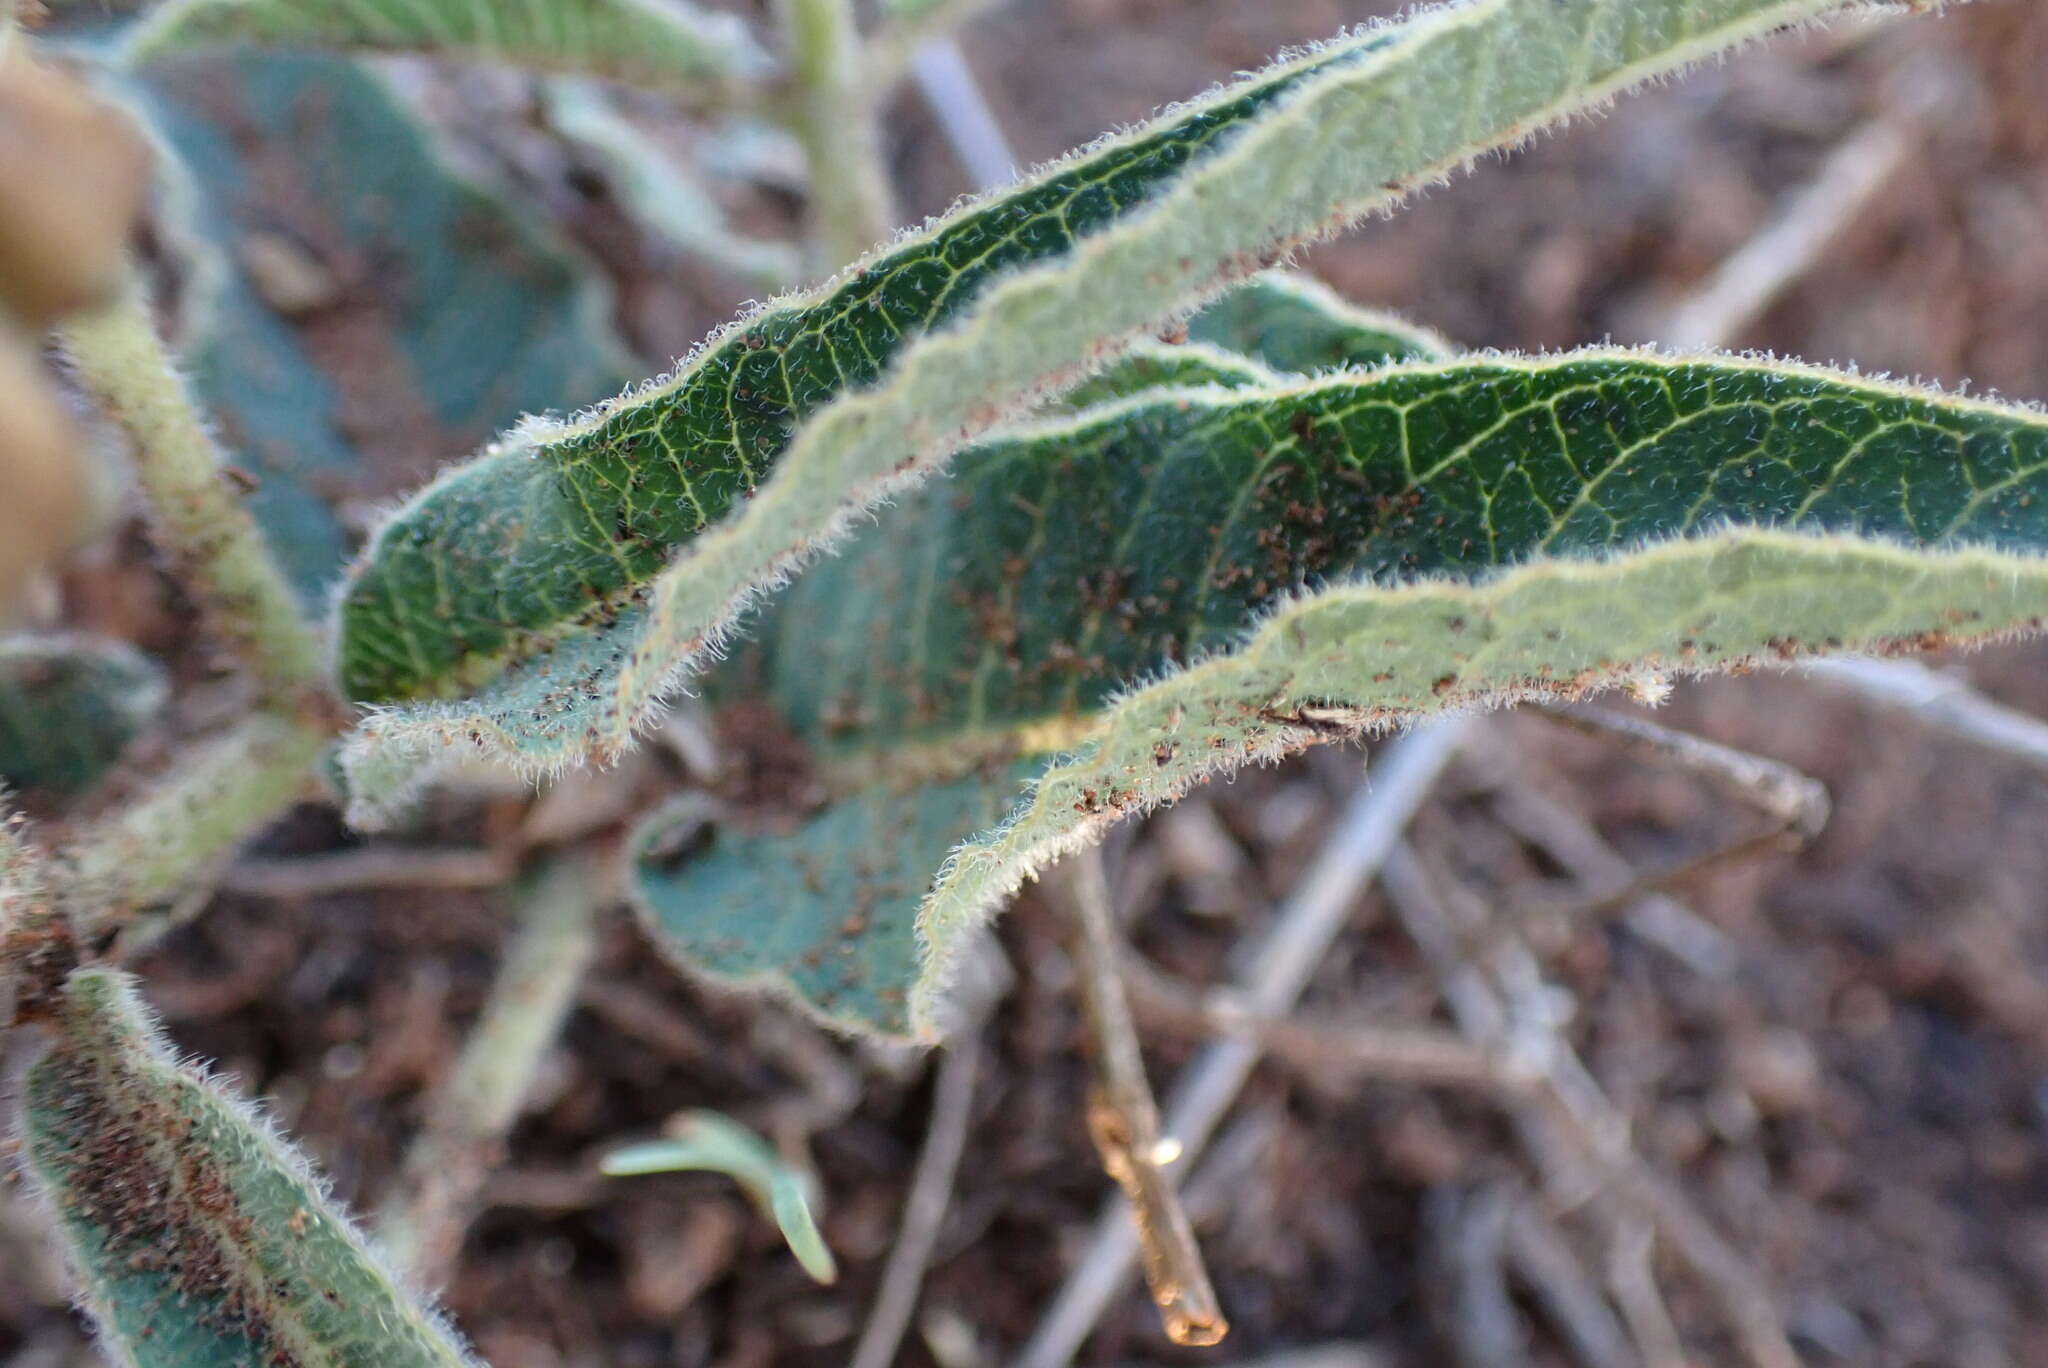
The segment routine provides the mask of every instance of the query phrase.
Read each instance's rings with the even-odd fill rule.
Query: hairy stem
[[[198,874],[229,855],[251,832],[269,821],[308,790],[310,772],[326,739],[324,732],[291,715],[267,710],[255,712],[176,758],[156,787],[75,833],[65,845],[63,888],[84,931],[120,930],[138,911],[185,892]]]
[[[133,271],[109,305],[66,321],[58,332],[81,381],[128,436],[159,541],[219,632],[271,695],[289,699],[313,699],[324,689],[323,652],[304,612],[259,533],[222,456],[153,322],[143,281]]]
[[[381,1241],[396,1264],[429,1281],[444,1270],[459,1246],[487,1172],[568,1012],[596,943],[596,913],[604,906],[604,883],[590,860],[564,856],[545,865],[517,894],[518,925],[488,999],[454,1069],[431,1104],[425,1124],[405,1163],[402,1190],[384,1210]]]
[[[778,0],[778,18],[788,46],[794,84],[789,110],[791,125],[806,153],[810,172],[811,249],[817,269],[830,271],[853,260],[887,237],[894,225],[892,198],[882,165],[879,114],[875,94],[862,75],[862,46],[849,0]]]

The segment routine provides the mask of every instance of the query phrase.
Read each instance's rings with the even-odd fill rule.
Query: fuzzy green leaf
[[[1339,369],[1363,369],[1401,361],[1447,359],[1457,350],[1445,338],[1395,315],[1353,306],[1314,278],[1287,271],[1270,271],[1222,295],[1188,321],[1188,338],[1257,358],[1271,369],[1308,375]]]
[[[548,0],[502,4],[499,0],[169,0],[129,33],[125,50],[128,61],[142,62],[187,49],[225,44],[253,44],[457,56],[564,74],[592,76],[684,98],[717,93],[768,74],[769,60],[738,16],[699,8],[685,0]]]
[[[615,1177],[682,1171],[724,1172],[742,1185],[764,1213],[774,1221],[799,1263],[817,1282],[829,1284],[837,1279],[836,1265],[811,1212],[804,1179],[759,1136],[720,1112],[696,1109],[672,1121],[666,1138],[625,1147],[604,1157],[601,1171]]]
[[[631,369],[607,321],[610,301],[591,273],[546,232],[481,187],[455,174],[381,77],[349,58],[271,52],[168,61],[151,66],[139,80],[173,175],[172,205],[192,261],[185,356],[193,383],[238,461],[258,478],[249,505],[303,597],[324,598],[350,549],[333,504],[362,479],[362,445],[400,459],[481,441],[521,415],[575,395],[589,400],[614,391]],[[293,322],[347,314],[352,355],[341,369],[324,368],[309,336]]]
[[[122,1362],[144,1368],[264,1368],[281,1363],[310,1368],[444,1368],[473,1362],[439,1319],[419,1305],[376,1260],[300,1159],[264,1122],[175,1058],[124,975],[90,968],[72,974],[56,1012],[54,1046],[28,1072],[22,1100],[25,1167],[48,1198],[102,1341]]]
[[[91,787],[116,761],[128,743],[159,709],[168,695],[162,668],[124,643],[110,639],[61,636],[0,639],[0,788],[41,791],[55,797],[75,796]]]
[[[848,526],[861,509],[907,485],[974,437],[1099,365],[1125,339],[1285,251],[1547,123],[1641,81],[1764,32],[1836,8],[1826,0],[1470,0],[1327,43],[960,211],[853,268],[832,286],[746,317],[713,338],[676,374],[568,424],[535,423],[433,484],[383,529],[346,592],[339,624],[341,680],[349,696],[374,705],[472,694],[459,702],[394,707],[368,720],[344,753],[358,819],[375,820],[441,759],[476,748],[535,773],[623,749],[666,690],[703,666],[751,600]]]
[[[690,966],[735,981],[780,983],[835,1022],[893,1033],[927,1033],[958,939],[1053,855],[1209,776],[1327,739],[1356,737],[1445,709],[1602,687],[1641,670],[1703,671],[1763,657],[1980,637],[2039,625],[2048,598],[2048,415],[1805,368],[1592,351],[1555,359],[1468,358],[1256,390],[1153,393],[964,452],[951,479],[889,508],[846,554],[811,571],[768,611],[758,639],[710,681],[712,695],[770,702],[811,749],[837,800],[789,836],[723,832],[695,859],[670,860],[659,820],[637,836],[636,891],[654,927]],[[1019,758],[1052,751],[1063,757],[1019,771]]]

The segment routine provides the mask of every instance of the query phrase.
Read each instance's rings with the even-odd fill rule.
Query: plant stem
[[[564,856],[545,863],[515,894],[518,923],[487,1001],[452,1072],[431,1103],[422,1131],[405,1160],[401,1188],[382,1213],[380,1239],[394,1263],[428,1282],[442,1274],[459,1246],[485,1177],[567,1015],[596,944],[596,914],[604,906],[606,885],[593,859]]]
[[[777,0],[778,18],[786,40],[795,84],[787,111],[791,126],[804,148],[810,170],[810,242],[815,268],[828,271],[843,266],[886,238],[895,224],[892,197],[882,165],[877,96],[862,74],[862,47],[850,0]]]
[[[63,846],[64,875],[59,884],[83,933],[120,929],[141,909],[186,891],[195,873],[228,856],[248,835],[310,789],[310,772],[327,738],[324,731],[291,714],[261,709],[179,755],[155,787],[74,834]]]
[[[1145,1277],[1170,1339],[1178,1345],[1208,1346],[1219,1342],[1228,1331],[1174,1180],[1164,1169],[1182,1153],[1177,1142],[1163,1138],[1157,1106],[1147,1079],[1119,965],[1119,941],[1099,849],[1090,846],[1065,858],[1048,878],[1073,916],[1072,947],[1078,970],[1093,1076],[1087,1113],[1088,1127],[1106,1170],[1124,1190],[1134,1212]]]
[[[1469,720],[1453,717],[1413,731],[1379,753],[1369,776],[1286,901],[1239,987],[1248,1011],[1270,1018],[1288,1012],[1353,910],[1361,887],[1376,872],[1440,773],[1473,729]],[[1128,1210],[1120,1202],[1098,1216],[1086,1245],[1029,1341],[1013,1360],[1018,1368],[1061,1368],[1070,1362],[1104,1311],[1121,1292],[1140,1250]],[[1235,1037],[1214,1042],[1178,1077],[1163,1129],[1183,1145],[1185,1163],[1192,1165],[1261,1056],[1257,1040]]]
[[[210,620],[272,697],[297,702],[319,698],[325,671],[322,648],[301,606],[269,551],[153,322],[144,283],[134,269],[111,303],[63,322],[58,333],[82,383],[131,440],[136,466],[161,546]]]

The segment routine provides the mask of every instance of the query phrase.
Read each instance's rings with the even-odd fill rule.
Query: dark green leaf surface
[[[1322,648],[1360,663],[1354,678],[1330,666],[1310,698],[1260,692],[1199,698],[1148,734],[1118,735],[1146,773],[1093,788],[1077,783],[1064,819],[1037,800],[1047,839],[1169,795],[1202,773],[1313,740],[1300,706],[1370,709],[1378,726],[1444,705],[1639,666],[1705,668],[1769,650],[1829,649],[1891,631],[1898,615],[1850,593],[1818,598],[1795,581],[1760,580],[1784,605],[1776,629],[1732,611],[1680,622],[1664,659],[1631,658],[1626,617],[1496,622],[1444,609],[1437,655],[1373,633],[1373,603],[1398,601],[1404,586],[1472,585],[1518,563],[1597,558],[1624,594],[1634,549],[1743,526],[1860,536],[1880,545],[2048,550],[2048,420],[2036,411],[1957,401],[1805,369],[1598,352],[1546,362],[1477,359],[1248,391],[1160,393],[963,453],[953,477],[894,506],[841,557],[813,569],[766,614],[756,641],[710,681],[714,696],[764,698],[809,742],[845,796],[786,840],[723,834],[704,857],[642,878],[641,896],[686,961],[738,979],[783,975],[826,1015],[903,1033],[914,1015],[895,1004],[944,961],[927,912],[920,945],[917,911],[940,864],[987,807],[916,779],[1035,750],[1105,747],[1094,727],[1131,684],[1223,657],[1291,597],[1330,584],[1371,586],[1346,593],[1349,617],[1270,648],[1312,662]],[[1966,636],[2008,629],[2048,610],[2048,590],[2015,578],[2007,598],[1918,604],[1905,619]]]
[[[177,1064],[125,975],[91,969],[73,973],[56,1013],[54,1046],[29,1070],[22,1098],[25,1164],[53,1203],[62,1236],[101,1334],[122,1362],[148,1368],[452,1368],[472,1362],[444,1327],[402,1292],[298,1159],[270,1130],[211,1084]]]
[[[307,601],[319,601],[348,555],[349,538],[334,514],[338,497],[365,494],[365,453],[404,468],[483,441],[529,411],[615,393],[631,369],[605,318],[609,304],[591,275],[539,227],[481,188],[453,174],[382,79],[348,58],[275,53],[162,62],[142,74],[154,122],[182,169],[187,235],[200,256],[184,352],[196,387],[231,450],[259,481],[249,503]]]
[[[37,791],[62,798],[85,792],[116,762],[124,748],[164,702],[168,692],[161,668],[124,643],[103,639],[64,636],[0,639],[0,788]]]
[[[340,616],[341,684],[351,698],[370,703],[451,692],[497,673],[509,653],[592,619],[613,617],[620,593],[656,574],[677,547],[730,510],[766,477],[798,424],[849,390],[873,383],[906,341],[963,313],[990,282],[1024,264],[1059,257],[1135,210],[1315,70],[1297,67],[1134,142],[1118,144],[872,261],[829,292],[768,310],[715,338],[658,397],[618,406],[542,443],[518,438],[445,476],[387,525],[347,588]],[[1364,48],[1345,47],[1328,60],[1356,61]]]
[[[723,331],[677,373],[569,424],[537,422],[423,492],[376,540],[340,609],[340,663],[347,692],[377,707],[342,748],[354,822],[385,820],[446,763],[478,754],[536,776],[627,749],[667,695],[712,662],[748,607],[851,525],[861,512],[1102,364],[1131,339],[1306,242],[1565,115],[1693,60],[1835,8],[1838,0],[1466,0],[1334,39],[973,205],[860,263],[826,290],[769,308]]]
[[[789,588],[716,688],[766,696],[807,739],[829,749],[902,745],[1088,714],[1127,682],[1230,643],[1284,594],[1333,580],[1392,585],[1438,575],[1465,578],[1542,554],[1587,556],[1732,523],[1859,533],[1925,546],[1965,542],[2024,551],[2048,547],[2048,429],[2034,412],[1944,406],[1921,397],[1758,366],[1609,355],[1545,364],[1477,360],[1223,396],[1138,398],[1111,413],[964,452],[954,474],[880,513],[878,527]]]

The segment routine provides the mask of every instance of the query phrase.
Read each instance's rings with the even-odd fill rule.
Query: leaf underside
[[[53,1049],[29,1070],[22,1102],[25,1165],[48,1198],[102,1339],[121,1361],[147,1368],[355,1368],[441,1368],[472,1363],[443,1326],[399,1289],[293,1153],[261,1122],[173,1058],[125,975],[83,969],[71,976],[58,1009]]]
[[[173,204],[190,215],[183,236],[197,256],[183,350],[195,384],[237,461],[258,478],[249,503],[302,597],[319,603],[348,555],[348,535],[334,512],[338,497],[365,493],[362,449],[418,461],[486,438],[525,413],[572,396],[591,399],[615,390],[630,368],[606,320],[609,304],[588,269],[504,202],[452,172],[382,78],[348,58],[296,53],[244,53],[162,61],[140,73],[153,120],[186,185]],[[332,370],[321,363],[345,329],[350,359]]]
[[[757,638],[709,681],[710,697],[766,701],[811,748],[837,799],[792,836],[723,833],[694,861],[638,860],[637,889],[653,923],[686,963],[720,978],[782,982],[829,1019],[897,1035],[926,1031],[955,940],[1053,853],[1218,771],[1454,707],[1596,688],[1642,669],[1707,670],[1754,658],[2017,631],[2047,614],[2048,422],[2042,414],[1740,358],[1682,360],[1609,350],[1541,360],[1483,357],[1251,389],[1158,392],[968,451],[947,480],[888,508],[845,554],[811,570],[765,614]],[[658,823],[640,835],[645,849],[666,849]]]
[[[873,256],[826,289],[767,308],[718,334],[675,375],[566,425],[534,423],[434,483],[384,527],[345,591],[338,634],[344,691],[384,710],[368,719],[343,754],[359,821],[385,815],[442,758],[478,748],[533,774],[622,750],[662,695],[705,664],[751,600],[832,539],[864,507],[897,490],[969,441],[1100,365],[1123,341],[1287,250],[1613,91],[1834,5],[1824,0],[1474,0],[1334,41],[1080,156]]]
[[[125,747],[163,704],[168,690],[161,668],[123,642],[103,638],[31,636],[0,640],[0,789],[39,791],[61,799],[85,792],[114,765]]]

